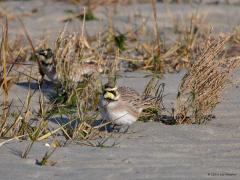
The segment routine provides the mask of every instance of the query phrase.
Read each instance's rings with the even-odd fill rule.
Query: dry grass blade
[[[42,166],[54,166],[57,162],[56,161],[52,161],[48,159],[53,155],[53,153],[56,151],[57,147],[55,147],[52,151],[48,152],[46,152],[40,161],[36,160],[36,164]]]
[[[36,53],[33,43],[29,35],[29,33],[28,33],[26,28],[23,22],[19,17],[18,19],[22,27],[24,33],[31,47],[33,54],[37,61],[39,69],[39,73],[41,74],[43,80],[43,78],[44,74],[41,69],[41,64],[37,56],[35,55]]]
[[[19,140],[19,138],[25,137],[29,135],[21,135],[16,137],[15,137],[7,140],[0,143],[0,147],[7,143],[12,141],[15,140]]]
[[[154,22],[154,27],[156,42],[157,46],[156,61],[157,61],[155,65],[155,69],[156,71],[158,69],[162,75],[163,72],[163,67],[164,69],[163,65],[162,58],[160,58],[161,54],[161,50],[160,37],[158,26],[157,19],[157,13],[156,4],[156,0],[153,0],[151,1],[152,5],[153,12]]]
[[[158,26],[157,19],[157,13],[156,4],[156,0],[153,0],[151,1],[153,10],[154,22],[154,27],[155,35],[157,43],[158,49],[157,48],[158,54],[160,57],[160,50],[161,52],[160,47],[160,38]]]
[[[4,26],[3,27],[2,32],[3,32],[2,36],[1,47],[1,60],[3,68],[3,80],[1,84],[1,86],[4,90],[6,96],[8,94],[7,87],[8,86],[7,79],[7,60],[9,55],[8,52],[8,21],[6,17],[6,22]],[[4,100],[6,100],[5,97]]]
[[[151,106],[150,104],[146,109],[144,109],[139,118],[139,121],[145,121],[143,122],[150,121],[156,121],[160,120],[164,108],[163,101],[163,96],[165,83],[160,83],[159,78],[158,80],[156,76],[153,76],[146,86],[143,95],[143,99],[147,101],[151,102]]]
[[[0,53],[1,57],[0,58],[1,58],[0,62],[2,62],[3,72],[2,77],[0,77],[0,85],[4,92],[3,99],[3,105],[2,103],[3,108],[3,110],[2,108],[3,113],[0,120],[0,135],[1,137],[5,129],[5,127],[7,123],[9,110],[8,103],[8,98],[9,82],[7,78],[7,62],[9,58],[8,41],[8,21],[6,17],[5,24],[2,29],[3,34],[2,32],[1,49]]]
[[[235,27],[232,38],[232,41],[236,43],[240,43],[240,26],[236,26],[238,27]]]
[[[240,64],[240,57],[236,57],[226,58],[222,57],[221,53],[223,52],[224,46],[229,40],[231,36],[227,36],[219,39],[211,43],[206,43],[206,48],[202,52],[202,54],[198,56],[194,64],[190,68],[189,72],[183,78],[179,87],[176,108],[175,116],[178,123],[202,123],[209,119],[211,116],[212,111],[219,101],[221,96],[221,94],[228,84],[229,78],[232,73]]]
[[[61,129],[73,122],[77,120],[75,119],[72,120],[65,124],[56,129],[45,134],[37,138],[37,141],[40,141],[46,139],[51,136],[58,132],[58,131],[63,130]]]
[[[155,74],[151,79],[146,86],[143,94],[145,98],[147,98],[151,97],[156,100],[156,103],[158,103],[162,105],[163,107],[163,96],[165,85],[164,83],[160,83],[159,79],[158,79]]]

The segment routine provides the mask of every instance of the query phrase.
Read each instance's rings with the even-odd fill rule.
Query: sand
[[[35,143],[27,159],[20,159],[20,155],[28,142],[24,141],[14,141],[6,144],[0,147],[0,179],[6,180],[15,179],[21,180],[34,179],[40,179],[44,180],[53,179],[71,179],[69,180],[86,179],[174,179],[178,180],[185,179],[197,180],[208,179],[240,179],[240,123],[239,119],[240,113],[240,107],[239,98],[240,92],[238,86],[235,85],[227,90],[214,112],[216,118],[204,125],[186,125],[170,126],[155,122],[150,122],[146,123],[138,122],[130,127],[129,132],[125,134],[120,134],[111,138],[107,144],[117,143],[114,147],[97,148],[70,143],[65,146],[58,149],[50,159],[58,163],[54,166],[39,166],[35,164],[36,159],[40,159],[49,148],[45,146],[45,142],[39,142]],[[40,38],[45,28],[49,30],[49,34],[57,32],[64,24],[60,22],[52,19],[56,18],[60,19],[64,16],[63,9],[74,8],[74,6],[63,3],[55,3],[44,1],[28,1],[24,2],[15,1],[2,3],[2,5],[11,9],[17,8],[30,10],[36,7],[40,7],[39,14],[32,17],[25,17],[24,21],[28,30],[33,38]],[[240,19],[238,18],[240,14],[239,7],[222,5],[216,6],[200,6],[201,11],[210,13],[209,19],[215,28],[217,33],[223,31],[228,32],[235,26],[240,24]],[[147,72],[133,72],[131,73],[123,73],[118,80],[119,85],[125,85],[142,92],[146,83],[150,77],[145,76],[150,74]],[[166,74],[160,81],[166,83],[165,100],[167,106],[171,107],[175,99],[179,82],[184,72],[172,74]],[[28,85],[26,81],[23,81],[11,87],[10,97],[14,100],[14,106],[19,105],[18,97],[22,99],[26,98]],[[165,9],[163,4],[158,4],[158,9],[160,20],[160,24],[166,34],[170,27],[169,18],[164,11]],[[169,10],[175,14],[180,14],[195,10],[195,6],[185,5],[169,5]],[[124,22],[127,18],[127,14],[132,7],[120,8],[116,21],[118,25]],[[151,11],[151,6],[147,4],[134,6],[135,8],[149,15]],[[10,32],[13,37],[19,26],[16,21],[10,22]],[[38,102],[38,91],[33,99],[32,110],[38,109],[37,100]],[[89,22],[86,27],[98,27],[96,22]],[[32,89],[37,89],[36,84],[32,83]],[[235,74],[236,81],[239,76],[239,72]],[[52,89],[46,88],[47,93]],[[44,7],[44,2],[49,6]],[[151,27],[151,21],[148,26]]]

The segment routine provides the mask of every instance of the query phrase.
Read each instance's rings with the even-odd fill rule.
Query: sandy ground
[[[2,2],[0,7],[13,16],[18,15],[23,21],[27,29],[35,44],[44,37],[50,39],[51,42],[56,39],[56,34],[60,32],[64,25],[63,20],[73,15],[66,13],[68,11],[81,12],[82,8],[68,3],[60,2],[56,2],[45,0],[32,0],[30,1],[12,1]],[[206,17],[206,23],[210,24],[213,28],[213,32],[230,32],[235,26],[240,24],[240,19],[238,18],[240,15],[239,6],[235,5],[227,5],[223,4],[219,5],[209,5],[205,4],[201,5],[191,4],[163,4],[159,3],[157,6],[159,24],[161,33],[166,34],[167,40],[172,40],[175,38],[167,36],[172,30],[174,23],[174,19],[179,22],[186,21],[184,17],[193,13]],[[132,24],[141,25],[144,18],[147,22],[146,25],[149,35],[153,35],[152,8],[151,3],[145,4],[137,4],[125,6],[116,6],[113,15],[113,23],[115,27],[124,32],[126,26],[130,21]],[[94,14],[99,19],[96,21],[88,21],[86,24],[86,32],[90,35],[96,34],[96,32],[101,32],[105,29],[108,22],[108,14],[111,8],[108,6],[104,6],[94,10]],[[13,38],[22,33],[18,20],[15,18],[9,22],[9,31],[12,38]],[[79,32],[82,24],[82,22],[74,18],[69,25],[69,31]]]
[[[52,167],[43,167],[35,165],[35,160],[43,156],[48,147],[44,146],[45,142],[39,142],[35,144],[29,155],[28,159],[24,160],[19,157],[19,153],[23,151],[27,142],[12,142],[0,147],[0,179],[6,180],[15,179],[21,180],[32,179],[40,179],[44,180],[51,179],[115,179],[175,179],[179,180],[184,179],[240,179],[240,125],[239,121],[240,111],[239,97],[240,93],[238,86],[234,86],[225,92],[222,101],[217,107],[214,113],[217,117],[206,125],[188,125],[170,126],[159,123],[155,123],[151,122],[145,123],[138,122],[132,126],[127,134],[120,135],[111,139],[109,143],[116,142],[116,146],[109,148],[96,148],[85,146],[70,144],[65,147],[59,148],[50,159],[58,163]],[[39,6],[39,14],[32,17],[25,17],[24,21],[28,30],[33,38],[40,38],[45,29],[49,32],[50,36],[57,32],[64,24],[55,20],[64,17],[64,9],[73,8],[77,7],[63,3],[53,3],[45,1],[24,2],[15,1],[1,4],[10,9],[18,9],[18,11],[29,10]],[[217,32],[225,31],[229,31],[235,26],[240,24],[239,11],[240,7],[236,6],[205,6],[199,7],[200,11],[209,13],[208,19],[213,25]],[[146,72],[135,72],[133,73],[125,73],[118,79],[119,85],[125,85],[133,88],[141,92],[149,79]],[[165,100],[167,106],[171,106],[176,96],[176,91],[181,78],[185,72],[177,74],[166,74],[161,81],[166,83]],[[133,13],[132,8],[149,16],[152,7],[148,4],[131,7],[120,8],[119,12],[116,16],[115,22],[119,25],[124,22],[127,18],[128,13]],[[16,85],[12,86],[10,95],[17,107],[19,102],[18,98],[23,99],[27,93],[27,85],[25,80]],[[160,24],[165,33],[171,27],[168,16],[164,5],[158,4],[159,19]],[[175,14],[181,14],[196,10],[196,7],[188,5],[169,5],[169,11]],[[10,25],[10,32],[13,37],[20,27],[14,20]],[[86,27],[95,27],[94,31],[100,22],[89,22]],[[37,94],[33,102],[32,109],[37,108]],[[236,80],[240,73],[236,73]],[[72,22],[72,24],[78,24],[78,22]],[[151,21],[149,21],[149,28],[151,25]],[[101,15],[101,8],[98,13]],[[32,88],[35,88],[34,83]]]

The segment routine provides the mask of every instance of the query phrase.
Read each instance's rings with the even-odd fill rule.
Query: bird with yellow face
[[[154,99],[150,98],[146,98],[138,93],[137,91],[131,88],[123,86],[124,87],[118,87],[115,85],[117,84],[112,81],[105,84],[103,88],[103,93],[100,99],[100,108],[102,109],[101,114],[102,112],[102,119],[110,121],[114,124],[119,125],[130,125],[137,121],[141,114],[143,110],[148,108],[152,106],[155,102]]]

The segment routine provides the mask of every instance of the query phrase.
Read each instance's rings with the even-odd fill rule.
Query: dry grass
[[[66,139],[79,140],[101,137],[100,132],[97,127],[93,127],[92,124],[96,119],[97,115],[96,110],[98,103],[100,85],[97,85],[98,79],[95,75],[92,75],[84,77],[81,83],[77,84],[72,81],[71,65],[74,61],[80,64],[91,59],[86,51],[92,51],[88,45],[83,33],[67,36],[61,33],[57,39],[55,50],[55,59],[57,63],[58,72],[62,78],[60,79],[63,92],[59,91],[55,100],[49,104],[46,102],[39,84],[39,114],[32,114],[31,107],[32,98],[36,92],[29,89],[28,94],[25,100],[23,100],[23,107],[13,114],[11,105],[8,101],[8,93],[10,86],[10,81],[8,76],[15,62],[20,60],[22,48],[18,48],[15,44],[9,47],[8,38],[8,25],[6,19],[6,23],[3,27],[3,31],[0,55],[1,53],[1,87],[3,95],[3,102],[1,106],[0,135],[1,137],[14,139],[19,138],[30,139],[29,143],[23,151],[21,157],[26,159],[35,142],[46,139],[50,137],[54,139],[56,134],[62,131],[66,138]],[[59,124],[59,128],[54,129],[50,129],[48,122],[50,118],[57,115],[67,115],[69,120],[66,124]],[[48,159],[54,151],[45,153],[42,160],[37,163],[40,165],[44,165],[49,163]],[[22,25],[23,29],[32,49],[33,53],[35,53],[34,45],[23,24]],[[31,73],[28,80],[29,84],[34,78]],[[36,119],[38,123],[32,124],[31,119]],[[14,46],[17,47],[12,51]]]
[[[141,121],[145,122],[152,121],[160,121],[163,114],[164,109],[165,111],[164,102],[164,92],[165,84],[160,82],[158,78],[154,75],[150,80],[146,86],[143,95],[144,99],[151,99],[152,103],[152,105],[146,109],[144,109],[140,116],[138,120]]]
[[[57,69],[57,73],[60,81],[61,86],[61,90],[57,92],[57,96],[52,98],[54,101],[52,107],[48,112],[51,116],[58,115],[67,115],[69,119],[74,119],[73,125],[64,126],[62,129],[67,138],[74,139],[87,139],[95,133],[92,124],[95,120],[98,114],[95,112],[97,108],[101,86],[100,82],[96,74],[91,74],[88,76],[81,77],[81,81],[76,81],[76,75],[71,72],[75,72],[73,64],[77,64],[80,65],[92,59],[93,55],[89,56],[90,47],[83,33],[79,34],[65,35],[65,30],[63,30],[58,37],[55,44],[55,48],[54,52],[55,56],[55,65]],[[78,72],[79,75],[82,72]]]
[[[1,50],[1,56],[2,68],[3,70],[1,74],[2,74],[1,81],[1,87],[3,90],[3,101],[2,108],[3,106],[2,112],[0,127],[0,135],[2,136],[6,128],[7,122],[8,119],[7,119],[10,107],[9,109],[8,104],[8,94],[9,86],[7,76],[7,62],[9,57],[8,44],[8,22],[6,19],[6,23],[2,30],[3,34],[2,33]]]
[[[2,37],[1,41],[0,58],[0,64],[1,62],[0,71],[0,87],[2,91],[0,92],[2,101],[0,105],[1,106],[0,131],[0,136],[3,137],[8,136],[12,137],[14,133],[12,131],[14,127],[18,122],[19,120],[16,118],[13,123],[9,126],[9,117],[11,113],[11,102],[8,101],[9,90],[14,81],[15,81],[16,77],[12,76],[10,77],[9,75],[11,72],[13,68],[18,62],[22,61],[22,54],[23,52],[18,43],[16,43],[10,44],[8,40],[8,21],[6,17],[5,22],[5,23],[2,27]]]
[[[197,53],[199,45],[205,42],[212,30],[210,26],[206,23],[204,14],[193,13],[188,15],[181,20],[176,18],[171,15],[173,23],[173,31],[177,37],[175,41],[167,44],[162,39],[157,31],[159,28],[156,23],[156,14],[154,20],[155,38],[156,40],[152,42],[142,42],[138,39],[136,39],[137,44],[135,49],[131,52],[132,56],[128,57],[129,61],[134,64],[139,69],[146,69],[154,71],[157,73],[178,72],[183,69],[188,69],[193,62]],[[138,33],[136,31],[136,37],[145,35],[140,33],[140,28]],[[153,4],[153,10],[154,8],[154,2]],[[133,55],[137,54],[137,57]],[[135,61],[132,59],[137,59]],[[128,40],[125,41],[128,42]]]
[[[232,38],[231,38],[234,43],[236,43],[240,44],[240,26],[238,26],[234,28],[234,30]]]
[[[218,104],[222,93],[229,83],[229,78],[232,73],[240,64],[240,57],[235,57],[225,58],[222,54],[224,47],[229,40],[231,36],[223,36],[218,40],[210,41],[205,43],[205,47],[197,57],[194,64],[190,68],[187,74],[183,78],[179,87],[176,108],[175,117],[179,124],[186,123],[196,123],[200,124],[204,122],[209,118],[211,118],[211,114],[216,105]]]

